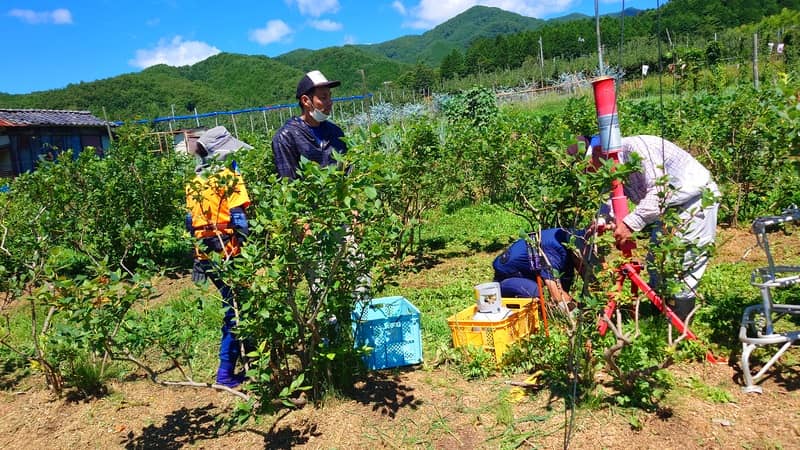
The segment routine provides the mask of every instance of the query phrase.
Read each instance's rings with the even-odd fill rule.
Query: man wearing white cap
[[[280,177],[293,179],[297,178],[301,156],[324,167],[336,163],[332,152],[343,154],[347,151],[346,145],[341,139],[344,135],[343,130],[328,120],[332,109],[331,88],[339,86],[341,81],[329,81],[318,69],[305,74],[298,83],[296,94],[302,113],[289,119],[277,132],[273,138],[272,146],[277,172]]]

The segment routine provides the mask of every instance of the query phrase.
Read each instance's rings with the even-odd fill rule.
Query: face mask
[[[329,115],[325,114],[321,111],[315,108],[310,114],[313,119],[319,122],[323,122],[328,120],[329,116]]]

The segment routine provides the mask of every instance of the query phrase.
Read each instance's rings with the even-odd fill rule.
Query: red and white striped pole
[[[592,80],[600,136],[601,150],[604,157],[613,161],[615,166],[620,162],[618,154],[622,146],[618,112],[617,107],[614,77],[604,76]],[[624,191],[622,182],[615,179],[612,183],[611,200],[617,228],[623,226],[622,219],[629,214],[627,199]],[[630,258],[633,250],[636,246],[635,242],[631,240],[622,244],[619,249],[626,258]]]
[[[613,161],[613,171],[619,162],[619,152],[621,148],[621,136],[616,99],[615,84],[613,77],[605,76],[594,79],[592,83],[597,114],[602,156]],[[627,198],[624,192],[622,181],[617,180],[612,181],[611,201],[614,214],[616,227],[624,226],[622,219],[629,214]],[[604,310],[605,319],[610,321],[616,307],[616,294],[610,294],[610,298]],[[631,258],[632,252],[636,245],[634,241],[630,240],[618,246],[625,258]],[[608,325],[605,321],[601,320],[598,324],[598,330],[601,335],[605,335]],[[598,152],[593,148],[592,159],[598,157]],[[617,288],[621,289],[623,280],[619,279]]]

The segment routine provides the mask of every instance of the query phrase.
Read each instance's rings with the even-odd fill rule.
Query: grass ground
[[[350,393],[327,397],[322,403],[265,417],[243,429],[227,431],[217,422],[233,408],[235,397],[219,392],[194,388],[165,388],[151,384],[135,371],[111,383],[109,395],[90,401],[51,398],[37,374],[8,381],[0,396],[0,448],[265,448],[354,449],[397,448],[564,448],[566,430],[570,430],[569,448],[800,448],[800,359],[796,351],[786,355],[763,383],[764,394],[743,394],[735,347],[727,364],[685,363],[669,368],[675,386],[654,410],[624,408],[605,402],[572,411],[568,401],[546,388],[516,397],[507,381],[522,381],[527,375],[493,375],[480,381],[468,381],[449,360],[436,357],[448,315],[471,302],[471,286],[486,279],[495,250],[456,251],[401,279],[396,292],[412,300],[422,311],[426,361],[422,366],[373,373],[354,384]],[[708,275],[740,265],[744,268],[764,261],[747,230],[720,230],[718,253]],[[164,298],[185,295],[195,289],[186,277],[159,280],[158,287]],[[796,258],[800,236],[780,236],[772,242],[777,258]],[[599,389],[612,392],[603,374],[599,374]],[[741,293],[757,302],[758,294],[754,289]]]

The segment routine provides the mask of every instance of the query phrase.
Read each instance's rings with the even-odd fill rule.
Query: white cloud
[[[172,66],[179,66],[190,65],[203,60],[209,57],[221,53],[219,49],[203,42],[197,41],[184,41],[182,37],[178,35],[169,40],[165,39],[161,39],[156,47],[151,49],[141,49],[136,51],[136,57],[129,61],[129,65],[143,69],[158,64],[166,64]]]
[[[147,27],[154,27],[160,24],[160,18],[156,17],[148,19],[145,23]]]
[[[311,27],[321,31],[337,31],[342,29],[342,24],[340,23],[328,20],[310,20],[309,23]]]
[[[290,7],[296,4],[301,14],[306,16],[319,17],[324,14],[329,13],[334,13],[338,11],[340,7],[338,0],[285,0]]]
[[[269,20],[264,28],[250,30],[249,35],[249,39],[261,45],[266,45],[274,42],[287,41],[292,33],[291,28],[284,22],[280,20]]]
[[[545,15],[567,11],[571,7],[576,6],[579,0],[420,0],[418,4],[410,8],[410,20],[403,25],[413,28],[426,29],[431,28],[463,12],[473,6],[478,5],[496,7],[525,16],[541,18]]]
[[[13,9],[8,12],[9,16],[18,18],[24,22],[31,24],[55,24],[60,25],[73,23],[71,12],[67,9],[60,8],[50,11],[36,11],[28,9]]]
[[[397,0],[396,0],[392,2],[392,8],[396,10],[400,15],[405,16],[407,13],[406,9],[404,5],[401,1]]]
[[[62,8],[52,11],[51,15],[53,23],[58,24],[72,24],[72,16],[70,11]]]
[[[355,36],[351,35],[345,35],[343,41],[344,45],[351,45],[356,44],[357,40],[356,40]]]

